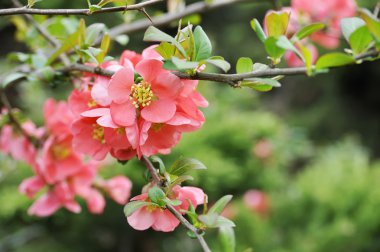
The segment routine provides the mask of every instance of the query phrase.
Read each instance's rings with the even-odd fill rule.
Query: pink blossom
[[[128,222],[134,229],[139,230],[145,230],[151,227],[156,231],[169,232],[173,231],[179,224],[179,220],[167,209],[160,208],[159,206],[153,205],[148,205],[150,206],[145,206],[139,209],[127,218]],[[169,197],[171,199],[176,199],[181,200],[182,204],[179,206],[175,207],[178,211],[183,210],[188,210],[189,204],[189,200],[194,208],[198,205],[203,204],[205,200],[205,196],[204,192],[200,189],[195,187],[186,187],[174,186],[172,193]],[[148,197],[148,193],[144,193],[131,199],[133,201],[149,201]]]
[[[110,196],[114,201],[120,204],[126,204],[130,196],[132,185],[132,183],[127,177],[123,176],[117,176],[107,180],[103,181],[101,184],[103,188]]]
[[[269,200],[268,196],[264,193],[260,191],[256,190],[248,190],[244,195],[243,200],[244,204],[251,210],[256,212],[260,214],[265,214],[268,212],[269,208]]]

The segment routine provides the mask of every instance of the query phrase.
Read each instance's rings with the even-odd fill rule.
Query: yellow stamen
[[[164,125],[164,123],[153,123],[151,127],[155,132],[158,132]]]
[[[141,82],[137,84],[133,84],[131,88],[130,100],[131,100],[133,105],[137,108],[142,108],[148,106],[151,102],[154,96],[153,92],[151,89],[151,85],[145,81],[141,81]]]
[[[89,108],[92,108],[97,106],[97,103],[93,100],[92,100],[87,103],[87,104]]]
[[[71,153],[70,149],[66,146],[58,144],[52,147],[52,154],[55,160],[62,160],[68,157]]]
[[[93,139],[100,141],[103,145],[105,143],[104,134],[104,128],[96,124],[91,125],[93,126],[93,127],[92,135]]]

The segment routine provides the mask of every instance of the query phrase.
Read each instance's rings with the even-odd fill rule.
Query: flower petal
[[[111,103],[110,110],[111,108],[111,116],[113,121],[117,124],[123,126],[130,126],[134,124],[136,120],[136,109],[130,101],[128,100],[127,102],[120,104],[115,103]]]
[[[146,207],[142,207],[127,218],[127,220],[130,226],[137,230],[145,230],[152,226],[155,221],[155,217],[154,216],[151,212],[146,209]]]
[[[134,83],[134,73],[133,69],[129,67],[125,67],[117,71],[111,78],[108,89],[108,93],[110,97],[114,102],[119,103],[123,103],[129,100],[129,96],[131,91],[131,87]]]
[[[176,106],[174,101],[170,100],[165,100],[160,100],[154,101],[148,106],[143,108],[141,112],[141,116],[146,120],[155,123],[163,123],[171,119],[174,115],[176,111]]]

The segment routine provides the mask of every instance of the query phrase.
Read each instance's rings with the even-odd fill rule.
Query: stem
[[[204,238],[199,233],[198,229],[191,224],[187,219],[183,217],[181,213],[180,213],[172,206],[168,204],[167,203],[166,207],[181,223],[183,225],[189,230],[194,233],[200,244],[204,252],[211,252],[211,251],[206,242]],[[142,159],[152,177],[154,182],[159,186],[161,187],[161,180],[158,175],[156,171],[156,170],[151,162],[148,157],[144,156],[143,155]]]
[[[106,13],[117,12],[123,12],[127,11],[136,10],[143,11],[144,7],[152,5],[164,1],[162,0],[147,0],[149,1],[142,2],[137,4],[120,7],[113,7],[103,8],[99,10],[91,12],[89,9],[38,9],[23,7],[12,8],[4,9],[0,9],[0,16],[13,15],[23,14],[42,15],[83,15],[88,16],[94,14]]]

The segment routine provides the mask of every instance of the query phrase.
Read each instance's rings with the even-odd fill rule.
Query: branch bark
[[[99,10],[91,12],[89,9],[39,9],[23,7],[12,8],[4,9],[0,9],[0,16],[13,15],[23,14],[40,15],[83,15],[87,16],[95,14],[107,13],[116,12],[122,12],[134,10],[143,11],[145,7],[162,2],[164,0],[150,0],[136,4],[120,7],[113,7],[103,8]]]
[[[184,226],[189,230],[194,233],[194,234],[198,240],[204,252],[211,252],[211,251],[202,235],[200,235],[199,230],[190,223],[187,219],[182,216],[182,214],[177,211],[172,205],[168,204],[166,206],[167,208],[181,223]],[[150,160],[145,156],[142,157],[142,162],[144,163],[152,177],[154,182],[157,186],[161,187],[161,180],[158,175],[155,168],[154,167]]]

